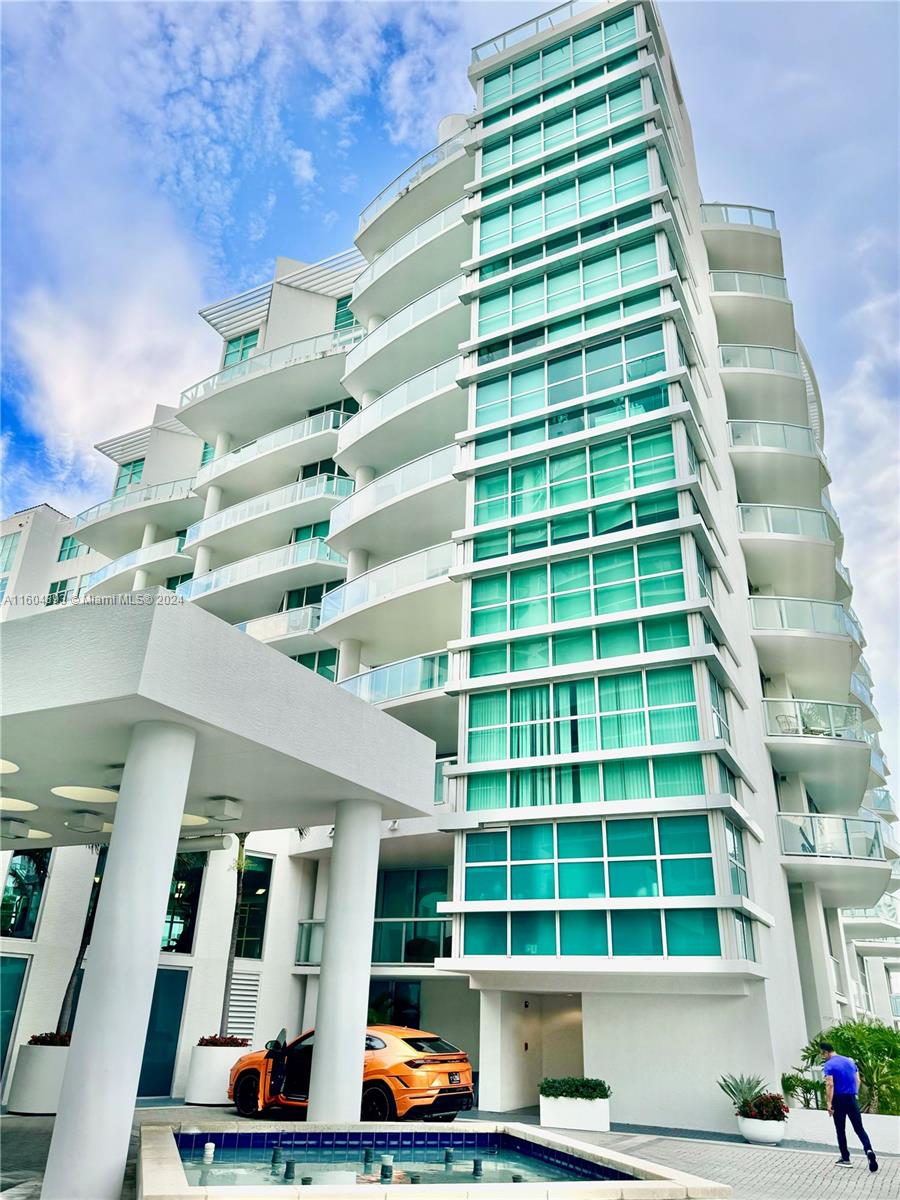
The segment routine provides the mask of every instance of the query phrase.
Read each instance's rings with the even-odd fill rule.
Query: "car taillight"
[[[441,1058],[431,1058],[422,1058],[410,1060],[406,1060],[406,1065],[415,1068],[420,1068],[426,1066],[445,1066],[457,1063],[468,1063],[467,1057]]]

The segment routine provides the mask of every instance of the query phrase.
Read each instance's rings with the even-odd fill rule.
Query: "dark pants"
[[[872,1149],[870,1140],[863,1126],[860,1109],[855,1095],[835,1094],[832,1101],[833,1116],[840,1153],[843,1159],[849,1159],[849,1153],[846,1135],[846,1120],[848,1119],[865,1152],[869,1153]]]

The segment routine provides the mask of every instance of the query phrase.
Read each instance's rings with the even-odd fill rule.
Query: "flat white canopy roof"
[[[2,648],[2,756],[20,769],[0,776],[2,795],[38,805],[36,811],[4,811],[3,817],[20,817],[52,837],[6,842],[17,848],[103,841],[105,835],[75,833],[64,824],[74,810],[92,810],[111,820],[116,804],[72,800],[53,795],[53,787],[114,788],[119,781],[134,723],[146,720],[174,721],[197,730],[197,743],[185,812],[202,817],[209,798],[227,796],[243,801],[241,819],[225,822],[211,817],[204,832],[270,829],[333,823],[337,801],[363,797],[380,801],[385,819],[423,815],[433,811],[434,742],[199,608],[182,602],[161,588],[114,597],[116,604],[78,604],[3,623]]]

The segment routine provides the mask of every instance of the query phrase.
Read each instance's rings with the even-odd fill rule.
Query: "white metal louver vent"
[[[252,1040],[254,1036],[260,984],[260,975],[255,973],[234,973],[229,1003],[227,1032],[230,1036],[247,1037]]]

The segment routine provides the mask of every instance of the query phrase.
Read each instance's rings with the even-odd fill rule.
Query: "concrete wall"
[[[479,1070],[479,993],[469,988],[467,978],[433,978],[421,980],[421,998],[420,1019],[423,1029],[436,1033],[467,1052],[474,1069]]]
[[[537,1090],[543,1069],[541,998],[537,995],[514,992],[485,990],[481,992],[480,1019],[480,1061],[479,1106],[486,1111],[505,1112],[537,1103]]]
[[[315,336],[333,330],[336,299],[285,285],[281,285],[276,282],[273,287],[265,335],[265,350],[270,350],[297,340]]]

